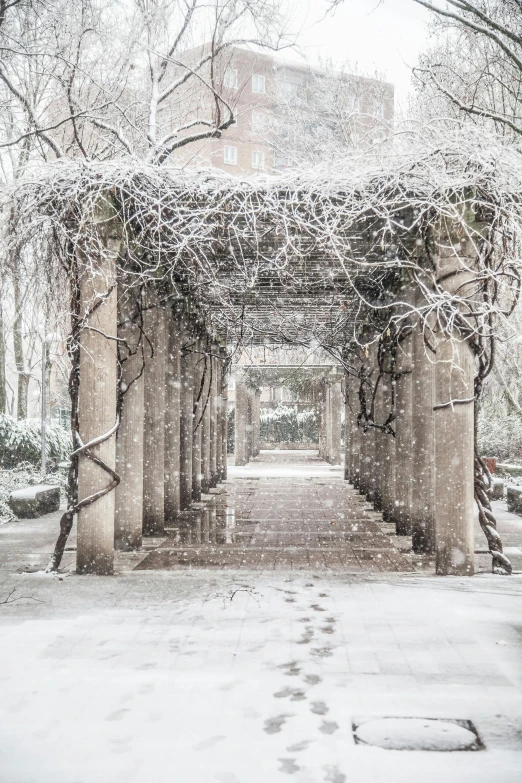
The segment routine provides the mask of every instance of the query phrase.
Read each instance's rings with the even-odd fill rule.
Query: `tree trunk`
[[[1,302],[0,303],[0,414],[5,414],[7,409],[6,386],[5,357],[5,344],[4,331],[3,312]]]
[[[13,325],[14,356],[17,373],[17,419],[23,419],[27,418],[27,404],[29,375],[25,369],[23,345],[22,318],[22,309],[19,279],[14,275],[13,279],[15,318]]]

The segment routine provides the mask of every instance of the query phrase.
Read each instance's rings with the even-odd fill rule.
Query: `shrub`
[[[313,410],[305,410],[298,413],[297,406],[287,406],[281,405],[274,409],[262,408],[260,419],[260,441],[273,443],[288,442],[301,442],[316,443],[318,439],[318,426],[316,414]]]
[[[6,414],[0,414],[0,468],[12,468],[22,463],[37,465],[41,458],[41,423],[39,419],[16,420]],[[59,424],[51,423],[47,425],[46,438],[46,453],[48,461],[56,463],[68,459],[71,449],[71,438],[69,432]]]

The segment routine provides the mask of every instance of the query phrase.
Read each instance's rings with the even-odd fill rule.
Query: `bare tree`
[[[441,108],[450,115],[489,125],[507,137],[516,138],[522,135],[522,8],[518,0],[448,0],[446,7],[427,0],[414,0],[432,11],[437,17],[434,29],[437,34],[438,42],[421,60],[414,73],[431,101],[433,111],[440,113]]]
[[[0,149],[20,145],[26,138],[46,158],[77,157],[100,160],[126,156],[139,157],[152,164],[166,161],[174,151],[194,141],[218,136],[234,122],[233,108],[223,94],[220,62],[231,45],[260,46],[278,49],[294,40],[285,34],[285,21],[275,0],[135,0],[127,4],[100,4],[87,0],[72,4],[65,0],[51,0],[46,4],[10,6],[0,36],[4,57],[0,67],[5,99],[13,104],[13,126],[0,145]],[[187,119],[187,104],[195,97],[201,110]]]
[[[319,68],[282,66],[278,70],[278,82],[279,88],[272,126],[267,129],[267,140],[276,150],[276,159],[281,167],[311,165],[336,158],[353,149],[366,149],[381,142],[389,136],[393,121],[393,86],[385,81],[381,73],[362,74],[356,63],[345,63],[339,66],[330,61],[324,61]]]

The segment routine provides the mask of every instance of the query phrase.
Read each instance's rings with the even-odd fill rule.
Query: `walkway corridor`
[[[168,530],[167,538],[137,566],[137,570],[185,568],[227,568],[253,570],[330,570],[352,573],[382,571],[414,571],[411,561],[398,550],[391,535],[380,514],[343,480],[340,469],[318,459],[314,451],[275,452],[264,452],[245,467],[229,469],[229,477],[224,490],[210,498],[193,511],[183,514],[180,524]]]

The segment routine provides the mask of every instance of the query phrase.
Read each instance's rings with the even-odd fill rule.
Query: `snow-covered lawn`
[[[0,601],[14,588],[28,598],[0,607],[1,748],[0,779],[4,783],[269,783],[280,781],[347,783],[436,783],[519,782],[522,765],[522,711],[521,578],[479,577],[460,579],[389,575],[358,577],[287,573],[128,572],[112,578],[70,576],[60,581],[39,575],[4,575],[0,589]],[[354,743],[351,724],[372,716],[409,716],[472,720],[487,749],[473,752],[432,752],[387,750]]]

